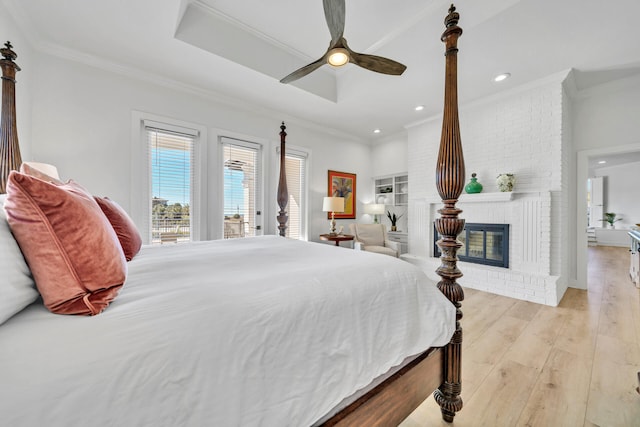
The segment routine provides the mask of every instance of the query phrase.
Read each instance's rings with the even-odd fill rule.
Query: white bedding
[[[307,426],[313,424],[340,401],[410,355],[447,343],[455,326],[455,308],[418,269],[396,258],[314,243],[300,242],[273,236],[144,248],[129,265],[128,279],[115,301],[101,314],[92,318],[51,314],[37,301],[0,326],[0,425],[5,426],[255,426]]]

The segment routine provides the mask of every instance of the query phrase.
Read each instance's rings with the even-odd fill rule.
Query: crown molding
[[[200,0],[195,0],[189,4],[194,6],[209,14],[234,26],[241,30],[261,39],[274,46],[288,53],[296,56],[306,61],[311,61],[316,59],[275,39],[256,29],[224,13]]]
[[[265,107],[258,106],[254,103],[216,91],[144,71],[134,67],[126,66],[89,54],[74,50],[55,44],[45,42],[38,45],[37,49],[42,53],[88,66],[137,80],[186,93],[210,100],[220,104],[232,107],[273,119],[278,122],[284,120],[301,126],[313,131],[353,142],[370,145],[369,141],[351,134],[330,128],[323,124],[310,121]]]

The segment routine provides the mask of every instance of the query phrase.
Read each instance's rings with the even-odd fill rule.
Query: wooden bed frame
[[[436,168],[436,186],[444,205],[438,212],[442,215],[436,221],[436,229],[442,237],[437,243],[441,251],[441,265],[436,272],[442,279],[437,285],[440,290],[456,307],[456,328],[448,346],[429,349],[377,386],[326,421],[322,426],[396,426],[409,415],[433,392],[435,400],[440,406],[443,419],[447,422],[452,422],[456,413],[462,409],[461,388],[461,358],[462,330],[460,323],[462,315],[460,302],[464,299],[463,289],[455,280],[463,275],[457,267],[457,251],[463,245],[456,239],[466,224],[458,216],[462,211],[455,206],[465,186],[465,168],[459,127],[457,91],[457,41],[463,31],[458,25],[459,15],[452,3],[445,20],[446,28],[441,38],[446,47],[445,53],[446,63],[444,108],[442,132]],[[283,122],[281,126],[280,175],[277,198],[280,210],[277,218],[281,237],[285,235],[287,218],[286,207],[288,197],[284,170],[286,128]]]
[[[461,398],[461,352],[462,336],[460,303],[464,298],[463,290],[455,280],[463,275],[457,267],[457,250],[462,246],[456,239],[464,227],[464,220],[457,217],[462,211],[455,206],[465,184],[465,169],[459,129],[457,91],[457,41],[463,31],[458,25],[459,15],[452,4],[445,21],[446,29],[440,39],[445,43],[446,71],[444,109],[442,133],[436,168],[436,186],[445,206],[438,212],[442,215],[436,221],[436,228],[442,237],[438,244],[442,253],[441,265],[436,271],[442,278],[437,286],[441,291],[456,307],[456,329],[449,343],[445,347],[428,349],[393,375],[326,421],[324,426],[396,426],[404,419],[433,392],[436,402],[440,405],[443,419],[450,423],[463,405]],[[8,41],[0,51],[4,58],[0,60],[3,76],[2,104],[0,142],[0,193],[4,193],[9,171],[19,169],[21,162],[16,129],[15,86],[15,75],[20,69],[14,61],[17,56]],[[281,128],[280,176],[277,198],[280,209],[277,217],[279,234],[285,236],[287,219],[286,208],[288,200],[284,167],[286,129],[283,122]]]
[[[0,123],[0,194],[5,193],[8,176],[11,170],[18,170],[22,162],[18,142],[16,120],[15,89],[15,77],[20,68],[14,61],[17,57],[16,53],[12,49],[11,43],[7,41],[4,48],[0,49],[0,53],[3,57],[0,61],[0,66],[2,69],[2,109]]]

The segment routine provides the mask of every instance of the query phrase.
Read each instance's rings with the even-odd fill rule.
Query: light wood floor
[[[467,289],[462,306],[463,343],[462,392],[464,407],[456,416],[453,426],[640,426],[640,395],[636,394],[637,374],[640,369],[640,291],[628,280],[629,257],[627,248],[589,247],[589,291],[569,289],[558,307],[550,307]],[[400,426],[407,427],[444,426],[451,425],[441,421],[439,408],[431,396]]]

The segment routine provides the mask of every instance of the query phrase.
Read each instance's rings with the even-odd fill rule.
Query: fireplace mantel
[[[489,193],[465,194],[461,195],[458,201],[460,203],[472,203],[501,202],[505,202],[509,201],[513,199],[513,192],[487,192]],[[442,203],[441,199],[437,195],[433,195],[426,198],[426,203],[433,204]]]

